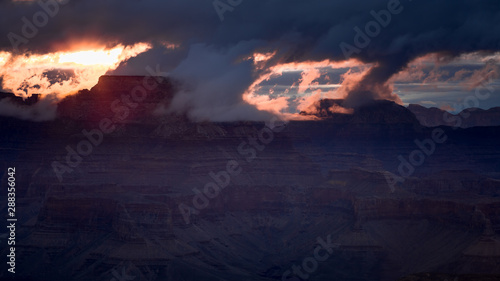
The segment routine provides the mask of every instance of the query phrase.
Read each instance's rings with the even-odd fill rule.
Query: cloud
[[[224,50],[220,50],[210,46],[199,44],[192,46],[186,59],[176,68],[171,72],[171,76],[182,83],[182,90],[176,94],[171,103],[163,112],[185,114],[193,121],[204,121],[208,120],[215,121],[256,120],[260,121],[267,120],[272,116],[267,112],[258,110],[243,99],[242,93],[251,86],[254,80],[254,61],[245,59],[244,55],[256,48],[261,43],[254,41],[242,42],[235,46]]]
[[[346,2],[342,1],[319,1],[311,2],[295,0],[261,1],[246,1],[225,15],[225,21],[221,23],[211,1],[194,0],[189,2],[178,0],[160,2],[156,1],[126,1],[112,0],[104,2],[92,0],[82,1],[74,0],[61,6],[58,14],[50,18],[47,25],[39,28],[38,34],[24,46],[35,52],[59,51],[77,42],[121,43],[126,45],[141,42],[169,42],[173,44],[200,43],[225,47],[249,40],[262,40],[287,49],[288,59],[296,61],[329,59],[340,60],[346,59],[339,46],[341,42],[353,43],[355,32],[353,28],[357,26],[363,29],[367,23],[374,20],[369,11],[387,9],[388,0]],[[425,1],[401,1],[402,13],[393,16],[389,24],[370,43],[363,51],[352,56],[367,62],[379,62],[380,66],[389,64],[396,68],[404,66],[411,59],[430,52],[447,51],[452,55],[479,50],[498,50],[498,40],[500,32],[498,4],[495,0],[487,0],[478,2],[459,0],[452,5],[447,2],[434,2],[431,9]],[[1,34],[12,32],[21,34],[24,16],[30,21],[35,13],[42,10],[36,0],[30,4],[1,1],[0,6],[3,20],[13,24],[1,26]],[[8,51],[11,47],[9,40],[2,40],[0,49]]]
[[[300,93],[304,93],[309,87],[314,85],[313,81],[321,77],[321,72],[317,69],[309,69],[311,70],[306,70],[302,72],[301,78],[300,80],[298,92]]]
[[[211,1],[200,0],[142,1],[121,1],[71,0],[61,6],[55,16],[49,18],[47,24],[36,28],[37,34],[19,46],[22,52],[28,50],[34,54],[44,54],[62,51],[73,51],[80,46],[129,46],[141,42],[151,43],[152,49],[120,65],[114,73],[142,74],[146,64],[162,62],[162,68],[184,78],[192,77],[193,88],[179,93],[175,100],[176,110],[190,108],[194,118],[204,118],[211,116],[239,118],[253,114],[260,117],[261,112],[249,109],[242,97],[250,86],[265,73],[256,73],[251,61],[234,63],[235,57],[251,55],[261,49],[276,55],[265,63],[268,68],[289,63],[318,62],[326,60],[339,62],[347,60],[340,46],[342,42],[354,45],[357,27],[364,31],[368,23],[377,21],[372,14],[388,9],[388,3],[398,4],[402,9],[400,13],[392,15],[387,25],[351,58],[373,66],[356,80],[357,84],[345,83],[346,106],[355,106],[373,99],[388,99],[400,102],[399,97],[395,95],[390,79],[396,74],[406,69],[409,63],[428,54],[437,53],[443,64],[463,54],[481,51],[483,56],[491,56],[500,50],[500,13],[497,0],[472,1],[468,0],[457,0],[452,3],[441,1],[430,3],[425,1],[369,0],[349,2],[337,0],[329,1],[278,0],[274,1],[245,1],[224,15],[224,22],[220,21]],[[33,14],[43,10],[37,1],[29,2],[8,1],[0,1],[0,15],[7,24],[0,26],[0,34],[6,35],[13,33],[23,37],[23,26],[33,21]],[[0,51],[11,52],[12,47],[10,40],[0,40]],[[314,78],[313,72],[311,77],[303,77],[302,91],[310,78]],[[246,42],[260,42],[254,46]],[[204,110],[203,105],[212,108]],[[232,113],[223,114],[224,110]]]
[[[486,81],[493,79],[498,79],[500,76],[500,68],[496,61],[488,61],[484,67],[478,70],[472,72],[470,76],[463,84],[470,90],[474,89],[474,88],[478,87]]]
[[[432,101],[422,101],[419,103],[423,104],[428,105],[436,105],[436,103]]]
[[[48,121],[52,120],[56,118],[57,109],[56,100],[55,96],[47,96],[33,105],[30,106],[20,105],[13,102],[8,98],[2,99],[0,101],[0,116],[13,117],[24,120],[36,121],[37,122]]]
[[[2,78],[2,88],[6,91],[11,92],[17,95],[26,97],[35,94],[47,95],[55,94],[59,99],[69,94],[75,93],[80,89],[91,88],[96,84],[100,76],[104,75],[108,71],[117,67],[119,63],[137,55],[149,49],[149,45],[145,43],[139,43],[131,46],[126,46],[118,45],[111,49],[102,48],[97,50],[72,52],[57,52],[40,55],[30,54],[10,56],[0,68],[0,75]]]

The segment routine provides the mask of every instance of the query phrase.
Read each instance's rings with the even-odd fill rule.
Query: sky
[[[344,1],[268,0],[58,0],[0,0],[0,72],[1,90],[25,97],[36,93],[53,102],[95,85],[101,75],[148,75],[147,68],[158,69],[158,73],[180,80],[184,86],[176,95],[169,111],[186,112],[193,119],[223,121],[239,119],[260,119],[264,110],[287,115],[302,111],[319,98],[344,98],[344,108],[354,108],[374,99],[388,99],[404,105],[412,103],[454,111],[473,106],[486,109],[500,105],[500,84],[498,63],[500,59],[500,2],[496,0],[473,1],[373,0]],[[470,98],[486,88],[491,92],[487,99],[475,100]]]

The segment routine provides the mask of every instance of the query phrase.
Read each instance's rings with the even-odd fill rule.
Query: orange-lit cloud
[[[335,91],[329,91],[326,93],[324,93],[319,90],[318,90],[312,94],[311,95],[302,97],[298,99],[298,103],[297,110],[302,111],[308,112],[309,113],[313,113],[316,109],[317,102],[322,99],[328,98],[331,99],[340,99],[345,97],[341,94]]]
[[[144,43],[140,43],[130,46],[118,45],[111,49],[99,48],[85,50],[58,52],[40,55],[29,54],[25,55],[12,56],[8,53],[0,53],[0,76],[3,76],[3,88],[19,96],[29,96],[33,94],[41,94],[42,98],[47,95],[54,94],[59,98],[74,93],[80,89],[91,88],[97,83],[100,76],[104,75],[107,71],[115,69],[120,63],[126,60],[150,49],[151,45]],[[50,80],[46,73],[49,71],[70,71],[74,74],[66,79],[55,82]]]
[[[255,105],[259,110],[264,110],[278,115],[282,113],[284,110],[288,108],[288,98],[286,97],[280,97],[273,99],[272,100],[269,96],[263,95],[257,95],[253,96],[250,96],[246,101],[250,103]]]
[[[10,57],[11,56],[10,53],[6,52],[0,52],[0,67],[2,67],[6,64]]]
[[[346,93],[337,91],[342,85],[335,84],[321,85],[314,81],[323,75],[321,70],[330,69],[349,69],[357,67],[367,68],[371,65],[367,65],[355,59],[351,59],[346,61],[333,61],[329,60],[297,62],[278,64],[270,67],[268,71],[260,75],[249,88],[243,97],[245,101],[256,106],[260,110],[264,110],[272,112],[276,114],[281,114],[283,118],[290,119],[303,119],[314,118],[291,113],[283,113],[289,110],[290,106],[290,102],[289,97],[279,95],[286,95],[289,89],[284,90],[282,93],[275,93],[274,89],[269,90],[276,94],[276,98],[257,94],[263,82],[282,75],[287,72],[301,72],[301,79],[289,87],[292,88],[298,86],[298,93],[304,95],[297,98],[295,102],[299,111],[307,109],[315,102],[323,98],[343,98]],[[272,58],[275,53],[263,54],[258,53],[253,56],[255,62],[262,63]],[[309,89],[316,89],[312,94],[305,92]],[[329,88],[323,92],[323,88]]]
[[[309,87],[313,85],[313,81],[321,77],[321,73],[319,69],[315,68],[311,68],[313,69],[307,69],[302,72],[298,91],[300,93],[304,93]],[[317,85],[318,83],[314,84]]]
[[[88,66],[91,65],[112,65],[118,61],[118,57],[123,50],[117,48],[107,51],[97,51],[93,50],[89,51],[83,51],[71,53],[63,54],[59,56],[59,63],[71,63]]]

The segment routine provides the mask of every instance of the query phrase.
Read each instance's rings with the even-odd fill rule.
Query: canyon
[[[398,172],[399,155],[407,156],[417,148],[415,141],[431,137],[433,128],[428,127],[408,108],[389,101],[374,101],[348,114],[329,112],[328,108],[342,101],[326,100],[321,102],[317,120],[276,122],[281,127],[264,137],[269,122],[244,121],[232,122],[192,122],[183,114],[155,114],[158,105],[168,106],[178,86],[175,81],[165,79],[135,98],[130,91],[143,84],[144,77],[103,76],[94,88],[82,91],[59,102],[55,121],[35,122],[0,116],[3,132],[0,137],[2,188],[7,187],[7,167],[16,167],[17,216],[16,275],[24,280],[110,280],[124,274],[135,280],[304,280],[297,275],[282,276],[294,265],[302,265],[318,245],[318,239],[329,237],[334,245],[328,259],[318,262],[316,268],[308,273],[308,280],[500,280],[500,129],[495,126],[456,128],[432,122],[446,133],[447,139],[409,176],[391,188],[387,177]],[[102,133],[102,140],[58,179],[53,163],[68,164],[68,146],[78,151],[78,144],[89,139],[82,131],[99,130],[102,120],[110,120],[115,130]],[[226,171],[229,161],[238,165],[242,172],[231,176],[227,185],[214,194],[204,189],[210,183],[218,184],[211,175]],[[203,208],[196,208],[202,196],[208,201]],[[8,280],[7,270],[1,270],[0,278]],[[16,101],[22,106],[32,106],[32,102]],[[8,254],[5,248],[1,253],[4,257]]]

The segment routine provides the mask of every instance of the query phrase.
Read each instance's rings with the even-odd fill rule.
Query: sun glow
[[[64,54],[60,55],[59,60],[60,63],[73,63],[87,66],[92,65],[107,65],[111,66],[120,60],[118,58],[122,51],[122,48],[116,48],[108,51],[97,51],[93,50],[89,51],[83,51],[72,53]]]
[[[93,87],[98,81],[99,77],[105,74],[109,71],[117,68],[121,63],[150,49],[152,45],[145,43],[139,43],[129,46],[118,45],[111,49],[100,48],[86,49],[80,47],[78,51],[55,52],[41,55],[32,54],[13,56],[9,53],[0,53],[0,77],[3,77],[3,88],[14,93],[19,96],[29,96],[32,94],[39,94],[43,95],[52,94],[56,94],[59,98],[74,93],[79,90]],[[60,75],[55,79],[50,76],[54,73],[64,73],[64,79],[60,79]]]
[[[2,66],[6,64],[6,63],[10,57],[10,53],[6,52],[0,52],[0,66]]]

